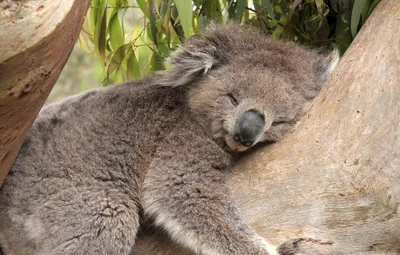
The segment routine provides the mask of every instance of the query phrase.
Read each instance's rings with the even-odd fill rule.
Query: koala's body
[[[129,83],[86,92],[51,105],[42,110],[34,123],[0,192],[0,246],[5,254],[56,255],[76,254],[81,255],[132,254],[142,211],[175,240],[197,254],[215,255],[252,254],[277,254],[276,250],[253,231],[243,220],[230,198],[229,188],[225,184],[225,179],[232,165],[232,157],[260,142],[279,140],[301,115],[305,105],[317,94],[321,85],[338,61],[337,54],[323,55],[288,42],[275,41],[248,29],[233,24],[211,28],[208,32],[185,43],[170,59],[171,68],[146,78]]]

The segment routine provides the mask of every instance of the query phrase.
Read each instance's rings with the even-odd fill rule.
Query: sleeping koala
[[[229,188],[225,184],[226,174],[231,167],[233,157],[261,142],[278,140],[298,120],[306,105],[316,94],[338,61],[337,53],[322,55],[291,43],[272,40],[254,31],[232,24],[214,26],[200,36],[190,39],[169,58],[170,69],[146,78],[120,85],[85,92],[44,108],[36,119],[0,192],[0,244],[5,254],[60,255],[131,254],[140,223],[139,214],[143,214],[168,233],[173,240],[198,254],[214,255],[225,254],[259,255],[293,253],[290,248],[276,249],[255,233],[244,221],[230,198]]]

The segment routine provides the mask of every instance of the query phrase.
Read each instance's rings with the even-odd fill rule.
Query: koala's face
[[[193,111],[210,124],[210,131],[215,141],[226,149],[234,151],[243,151],[262,141],[277,141],[294,123],[298,113],[305,100],[296,91],[286,89],[291,86],[289,79],[282,75],[274,73],[254,63],[249,62],[225,66],[211,72],[189,90],[189,104]]]
[[[338,61],[337,53],[326,56],[321,56],[316,53],[293,44],[280,41],[274,41],[252,31],[233,25],[217,27],[202,37],[189,41],[170,59],[172,67],[168,72],[163,81],[164,85],[176,86],[185,85],[190,86],[188,94],[189,106],[203,125],[207,127],[214,140],[225,149],[231,151],[244,151],[260,142],[267,141],[277,141],[297,120],[305,103],[315,96],[321,85]]]

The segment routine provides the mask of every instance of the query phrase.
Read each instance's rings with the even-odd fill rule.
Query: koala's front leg
[[[172,136],[167,139],[168,143],[160,147],[149,169],[144,182],[143,199],[145,213],[154,218],[156,224],[164,228],[174,240],[187,247],[198,254],[215,255],[223,254],[264,255],[276,254],[275,248],[258,236],[243,220],[231,201],[228,189],[225,185],[225,177],[224,168],[229,165],[229,158],[222,149],[204,137],[179,135],[181,136]]]

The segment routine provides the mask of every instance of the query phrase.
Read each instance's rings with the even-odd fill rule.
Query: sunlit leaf
[[[91,34],[89,21],[89,17],[86,17],[83,24],[81,32],[79,36],[79,41],[80,45],[86,52],[91,53],[94,51],[93,44],[91,43],[93,39],[93,35]]]
[[[162,31],[166,34],[168,33],[169,29],[170,20],[171,16],[171,8],[172,0],[168,0],[164,5],[165,10],[164,13],[161,18],[162,20],[161,25]]]
[[[90,29],[91,31],[95,31],[97,22],[98,9],[100,6],[100,4],[101,0],[92,0],[89,12],[90,22]]]
[[[161,27],[163,31],[166,36],[166,39],[168,47],[170,47],[170,26],[171,12],[171,8],[172,0],[168,0],[168,1],[166,4],[166,10],[164,15],[162,18],[162,22]]]
[[[114,77],[115,83],[122,83],[124,79],[123,78],[123,70],[120,65],[119,68],[118,66],[114,73],[115,76]]]
[[[115,13],[111,19],[110,20],[109,25],[110,43],[113,50],[115,50],[124,44],[124,36],[121,25],[120,26],[120,21],[118,17],[118,13]]]
[[[131,50],[127,55],[127,79],[130,80],[141,77],[140,68],[139,64],[133,50]]]
[[[157,71],[163,69],[163,59],[159,54],[155,53],[156,54],[152,54],[151,59],[151,71]]]
[[[137,78],[163,68],[163,58],[170,55],[171,49],[176,47],[187,38],[200,32],[210,21],[225,22],[231,20],[258,27],[276,39],[282,39],[305,43],[315,46],[325,46],[333,41],[337,43],[339,48],[342,53],[346,50],[362,25],[380,0],[228,0],[128,0],[91,0],[91,6],[79,37],[79,42],[85,51],[94,52],[103,66],[103,77],[105,85],[121,80]],[[132,23],[132,14],[138,22]],[[131,17],[126,16],[127,11]]]
[[[120,47],[113,53],[107,66],[107,76],[108,76],[116,70],[121,64],[125,57],[127,53],[127,51],[130,47],[131,45],[129,44],[125,44]]]
[[[323,4],[323,0],[314,0],[317,7],[317,8],[319,14],[323,14],[323,6],[322,8]]]
[[[99,2],[99,6],[97,6],[97,17],[96,24],[94,32],[94,37],[95,51],[98,55],[100,61],[103,65],[105,64],[106,52],[106,33],[107,19],[107,15],[106,11],[107,1],[105,0],[100,0]]]
[[[157,48],[157,35],[156,18],[156,5],[155,0],[151,0],[150,3],[151,12],[150,15],[150,23],[151,35],[154,43]]]
[[[183,29],[185,38],[189,37],[191,33],[192,21],[192,2],[188,0],[175,0],[175,3],[179,14],[180,20],[181,25]]]
[[[150,13],[147,6],[147,1],[145,0],[136,0],[137,3],[139,7],[145,16],[150,19]]]

